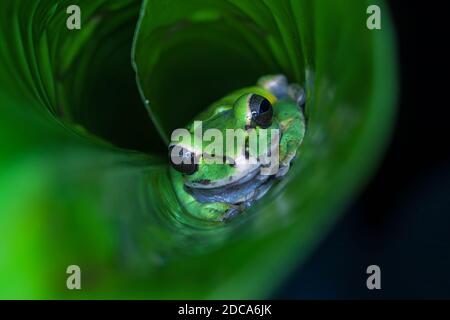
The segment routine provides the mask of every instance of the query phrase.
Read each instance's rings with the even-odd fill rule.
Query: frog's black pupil
[[[250,111],[252,115],[251,125],[249,126],[254,127],[258,126],[262,128],[267,128],[272,124],[273,109],[271,103],[267,99],[260,95],[254,94],[250,98],[249,103]]]
[[[260,109],[260,113],[264,113],[270,110],[271,109],[271,105],[269,101],[266,99],[265,99],[261,102]]]
[[[194,163],[195,157],[193,153],[181,147],[177,146],[170,146],[169,149],[169,162],[172,167],[179,172],[187,175],[191,175],[195,173],[198,169],[198,164]]]

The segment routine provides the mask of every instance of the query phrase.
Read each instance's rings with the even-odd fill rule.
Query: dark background
[[[438,16],[445,12],[442,5],[394,0],[389,2],[397,34],[401,84],[399,107],[395,130],[383,160],[373,178],[314,253],[277,292],[275,298],[360,298],[364,299],[381,298],[450,298],[450,148],[447,140],[449,127],[448,81],[445,77],[444,65],[449,56],[435,48],[435,44],[448,42],[448,35],[443,26],[447,18]],[[372,264],[380,265],[381,271],[381,290],[368,290],[366,286],[366,267]]]

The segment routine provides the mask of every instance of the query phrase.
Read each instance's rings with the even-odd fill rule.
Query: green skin
[[[269,134],[271,129],[279,129],[280,136],[279,143],[279,172],[272,177],[279,179],[286,173],[302,142],[305,132],[305,121],[296,90],[299,86],[295,84],[288,86],[283,76],[278,75],[274,76],[266,76],[259,79],[257,86],[250,87],[234,91],[209,107],[194,119],[202,122],[203,132],[210,128],[219,129],[225,135],[225,129],[241,129],[245,131],[249,121],[249,95],[257,94],[269,100],[273,108],[272,123],[268,129]],[[170,170],[175,191],[180,202],[191,215],[200,219],[210,221],[224,221],[241,212],[252,204],[268,190],[252,190],[246,200],[239,203],[215,202],[200,202],[189,192],[187,187],[194,188],[202,188],[205,180],[208,184],[207,188],[214,188],[219,191],[228,192],[225,188],[227,183],[238,183],[250,170],[244,169],[225,163],[221,164],[213,163],[207,160],[207,146],[212,142],[202,142],[203,148],[203,156],[199,158],[198,169],[194,174],[188,175],[179,172],[172,168]],[[270,81],[279,80],[281,76],[285,82],[281,86],[285,91],[281,94],[269,85]],[[193,134],[193,127],[192,123],[186,127]],[[222,158],[222,154],[214,153],[215,156]],[[259,136],[259,128],[255,127],[256,132]],[[236,149],[234,153],[240,153]]]

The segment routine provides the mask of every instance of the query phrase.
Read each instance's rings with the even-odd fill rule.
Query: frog
[[[190,134],[195,135],[195,124],[201,123],[203,130],[212,129],[224,134],[229,128],[243,133],[245,143],[235,145],[230,155],[224,151],[206,150],[208,142],[200,141],[200,151],[197,145],[172,140],[169,145],[169,169],[173,187],[177,198],[186,212],[195,218],[213,222],[226,222],[239,215],[254,204],[266,194],[274,184],[286,176],[302,144],[306,131],[305,109],[306,97],[304,88],[296,83],[289,83],[286,76],[282,74],[260,76],[255,85],[235,90],[213,103],[191,121],[185,128]],[[263,133],[269,137],[252,150],[253,162],[249,161],[249,135],[254,134],[259,139]],[[262,161],[275,152],[278,160],[277,170],[267,171],[267,163]],[[211,158],[224,160],[214,162]]]

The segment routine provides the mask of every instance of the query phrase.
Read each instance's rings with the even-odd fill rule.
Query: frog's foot
[[[289,171],[290,165],[292,161],[295,157],[297,153],[297,146],[300,144],[295,141],[290,141],[285,145],[281,145],[280,148],[280,154],[284,154],[284,158],[280,159],[280,164],[279,169],[276,175],[277,178],[283,176]]]
[[[244,210],[238,206],[235,206],[230,208],[220,217],[220,221],[224,222],[229,220],[236,216]]]
[[[280,166],[277,173],[276,174],[276,178],[278,178],[282,177],[289,171],[290,167],[290,163],[289,163],[285,165],[280,165]]]
[[[252,197],[238,205],[235,205],[228,210],[222,217],[222,221],[226,221],[231,219],[239,214],[248,208],[250,208],[255,202],[263,197],[270,189],[274,181],[273,179],[269,179],[268,181],[257,188],[254,193]]]
[[[233,206],[229,204],[219,202],[209,203],[203,203],[191,202],[187,209],[190,213],[197,218],[204,220],[213,221],[222,221],[222,216],[229,210],[233,208]]]

